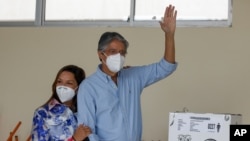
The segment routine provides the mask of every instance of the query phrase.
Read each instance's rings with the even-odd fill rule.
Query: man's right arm
[[[88,136],[91,141],[99,141],[99,139],[97,135],[95,133],[95,113],[94,104],[93,97],[92,99],[90,92],[91,94],[91,89],[87,87],[88,86],[84,84],[84,85],[81,84],[78,91],[77,98],[77,107],[78,111],[77,115],[78,121],[78,125],[81,124],[83,124],[90,127],[92,131],[92,133]]]

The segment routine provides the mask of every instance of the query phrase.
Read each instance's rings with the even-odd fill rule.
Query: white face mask
[[[120,71],[120,70],[123,66],[125,61],[125,57],[121,55],[119,54],[121,53],[118,53],[114,55],[107,56],[106,63],[106,64],[110,71],[114,72],[115,73],[119,71]]]
[[[63,103],[70,100],[75,96],[75,92],[72,88],[64,86],[57,86],[56,89],[57,94],[61,102]]]

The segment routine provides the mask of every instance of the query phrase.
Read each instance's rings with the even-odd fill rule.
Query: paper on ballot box
[[[229,141],[230,135],[230,125],[233,124],[241,124],[242,120],[242,116],[239,114],[224,114],[202,113],[194,113],[176,112],[173,112],[169,113],[169,132],[168,136],[169,140],[167,141]]]

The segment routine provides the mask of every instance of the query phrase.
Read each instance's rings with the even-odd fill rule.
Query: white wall
[[[243,115],[243,124],[250,124],[250,117],[248,107],[250,107],[249,97],[250,91],[250,67],[249,63],[250,57],[250,27],[250,19],[247,15],[250,11],[249,7],[250,1],[248,0],[233,1],[233,28],[177,28],[176,35],[176,57],[179,65],[175,73],[168,78],[145,89],[142,96],[142,103],[144,130],[143,137],[144,141],[158,140],[167,141],[168,125],[168,113],[187,107],[192,112],[233,113],[238,113]],[[152,63],[159,60],[163,56],[164,42],[163,33],[160,28],[95,28],[73,27],[56,27],[38,28],[16,27],[10,28],[2,27],[0,30],[0,125],[0,140],[6,140],[10,131],[14,128],[18,121],[23,121],[17,132],[19,140],[23,141],[29,136],[34,109],[44,103],[51,96],[51,85],[58,70],[63,66],[67,64],[75,64],[83,67],[88,75],[95,71],[96,67],[99,62],[96,52],[98,39],[103,32],[108,31],[115,31],[119,32],[129,40],[130,44],[128,51],[127,64],[132,66]]]

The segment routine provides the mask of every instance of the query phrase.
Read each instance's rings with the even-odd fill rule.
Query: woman
[[[85,140],[83,141],[88,141],[88,136],[91,132],[90,128],[81,124],[78,127],[76,115],[77,111],[76,98],[76,93],[79,85],[81,81],[85,79],[85,73],[83,69],[77,66],[73,65],[67,65],[60,69],[56,77],[52,86],[52,95],[48,101],[43,105],[35,110],[33,119],[32,130],[32,140],[35,141],[80,141]]]

